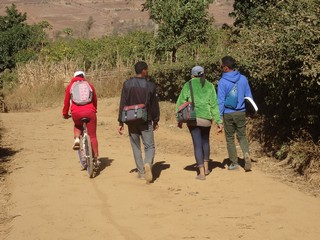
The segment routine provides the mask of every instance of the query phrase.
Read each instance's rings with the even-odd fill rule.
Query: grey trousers
[[[139,125],[129,125],[128,128],[129,132],[129,136],[132,148],[135,161],[137,169],[140,174],[145,174],[144,164],[150,164],[150,166],[152,166],[154,159],[155,153],[155,149],[154,136],[153,127],[151,123],[147,123],[149,124]],[[141,143],[141,139],[144,146],[145,159],[143,160],[142,156]]]

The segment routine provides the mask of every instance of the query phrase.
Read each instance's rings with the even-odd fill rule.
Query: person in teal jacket
[[[194,149],[194,153],[199,173],[196,178],[199,180],[205,180],[207,174],[208,176],[210,172],[208,165],[210,154],[210,141],[209,141],[212,122],[213,121],[218,125],[218,132],[222,132],[223,127],[218,105],[217,95],[213,84],[205,79],[204,68],[200,66],[194,66],[191,71],[192,79],[185,83],[176,102],[176,112],[178,111],[178,107],[187,101],[192,101],[190,91],[189,82],[191,82],[193,91],[194,100],[196,116],[196,124],[189,125],[187,124],[192,138]],[[182,129],[182,123],[178,123],[178,127]]]

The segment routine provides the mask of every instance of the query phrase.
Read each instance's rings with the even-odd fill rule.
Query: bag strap
[[[149,90],[148,85],[147,83],[146,89],[147,93],[146,94],[146,98],[145,105],[147,109],[147,104],[149,103],[148,99],[149,95]]]
[[[189,82],[190,93],[192,102],[193,104],[194,109],[195,107],[194,98],[192,84],[191,79]]]
[[[226,100],[227,97],[234,88],[234,87],[238,88],[237,84],[238,84],[239,81],[241,76],[239,76],[239,78],[235,81],[233,86],[232,87],[229,91],[225,98]]]

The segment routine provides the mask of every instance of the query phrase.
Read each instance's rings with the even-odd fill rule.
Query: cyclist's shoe
[[[228,166],[228,170],[238,170],[239,169],[239,165],[234,163],[232,163]]]
[[[153,177],[151,169],[151,165],[150,164],[146,164],[144,165],[145,171],[145,179],[147,183],[151,183],[153,179]]]
[[[76,138],[74,142],[73,149],[74,150],[78,150],[80,147],[80,139],[78,138]]]
[[[99,170],[98,169],[101,164],[101,161],[96,158],[95,157],[93,161],[95,170]]]
[[[99,167],[101,165],[101,161],[98,159],[97,158],[97,162],[96,162]]]
[[[249,155],[249,153],[245,153],[245,158],[244,156],[245,162],[245,163],[244,167],[245,171],[251,171],[251,159]]]

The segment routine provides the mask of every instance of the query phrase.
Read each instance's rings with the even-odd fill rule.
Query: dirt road
[[[191,139],[186,129],[181,130],[162,122],[156,136],[157,149],[154,170],[155,179],[154,183],[147,185],[144,181],[137,179],[135,173],[129,173],[135,168],[128,137],[118,135],[116,131],[116,99],[99,101],[98,126],[98,135],[102,168],[100,175],[93,179],[89,179],[86,172],[80,171],[80,165],[77,160],[77,153],[72,150],[72,122],[61,119],[60,108],[27,113],[15,113],[1,114],[1,119],[6,130],[4,140],[17,150],[11,163],[12,172],[5,183],[11,200],[5,207],[13,219],[2,226],[0,239],[13,240],[83,240],[92,239],[99,240],[108,239],[123,240],[204,239],[225,240],[229,239],[312,240],[320,239],[320,199],[309,196],[274,179],[253,167],[253,171],[248,173],[241,170],[232,172],[224,169],[221,163],[226,157],[223,135],[218,136],[212,130],[212,162],[213,172],[208,176],[206,181],[195,180],[194,161],[191,146]]]

